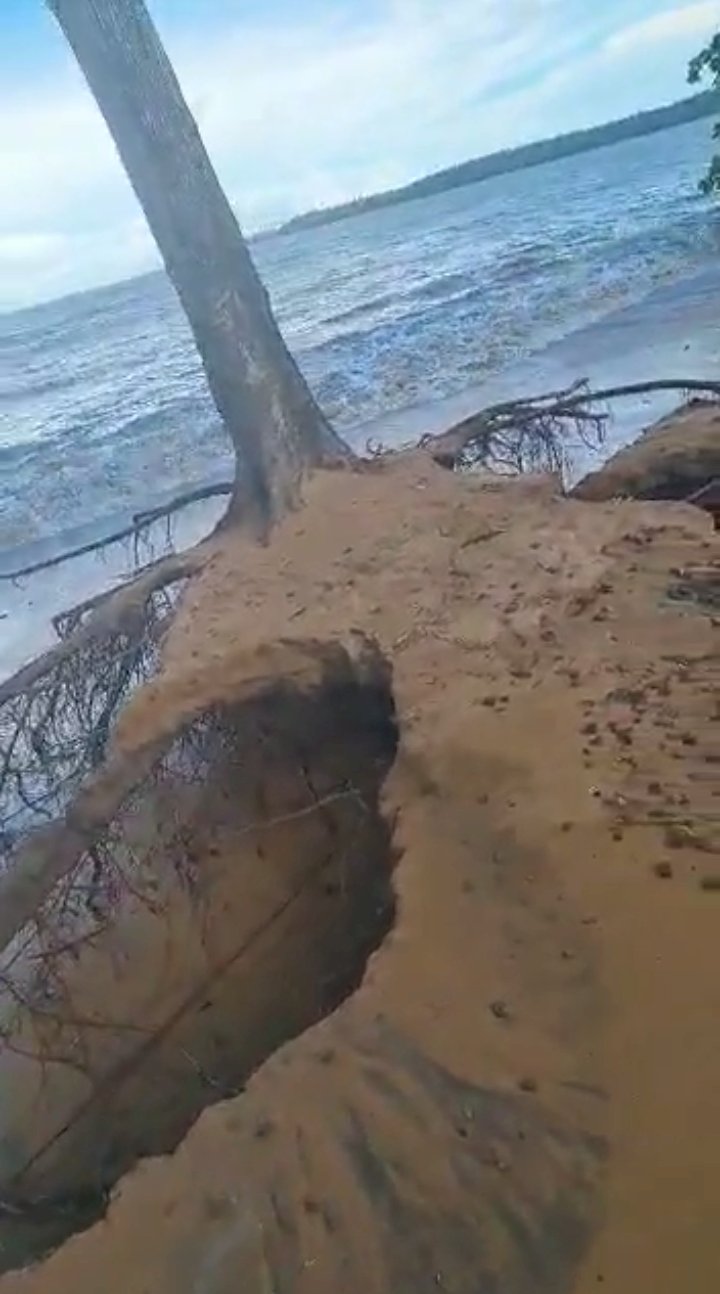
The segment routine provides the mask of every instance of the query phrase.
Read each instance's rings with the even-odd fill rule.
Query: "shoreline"
[[[669,284],[660,285],[639,301],[612,312],[507,367],[480,383],[443,400],[411,406],[350,428],[347,434],[356,448],[367,439],[395,448],[417,441],[424,433],[434,434],[489,405],[502,400],[561,388],[584,376],[597,388],[670,376],[701,378],[720,366],[720,327],[716,305],[720,284],[720,268],[712,267],[709,272],[697,273]],[[602,461],[679,403],[674,395],[657,394],[619,403],[609,426],[607,443],[597,456],[579,457],[578,468],[581,472]]]
[[[584,376],[597,388],[666,376],[701,378],[720,367],[720,324],[715,306],[720,288],[720,268],[713,269],[658,287],[639,302],[615,311],[499,372],[482,384],[473,386],[445,399],[411,406],[343,429],[348,440],[359,453],[375,442],[392,449],[415,443],[425,434],[439,432],[498,400],[564,387]],[[0,678],[7,676],[54,641],[53,615],[124,580],[132,570],[131,547],[122,543],[28,578],[17,585],[0,583]],[[607,441],[599,455],[579,451],[569,486],[678,405],[678,395],[659,393],[618,402],[608,427]],[[83,541],[109,533],[130,518],[123,511],[100,522],[0,552],[0,572],[71,546],[70,534],[82,535]],[[222,499],[192,505],[177,515],[173,532],[174,548],[185,548],[197,542],[217,523],[225,505]],[[157,532],[161,553],[165,527],[160,521]]]

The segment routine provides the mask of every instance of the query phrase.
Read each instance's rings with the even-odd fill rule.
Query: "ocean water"
[[[697,193],[697,179],[708,159],[710,122],[702,121],[322,228],[262,240],[253,250],[287,340],[326,412],[359,449],[371,438],[391,445],[411,441],[498,398],[547,390],[588,375],[596,385],[666,376],[717,376],[720,371],[720,211]],[[164,275],[157,274],[0,317],[0,574],[113,529],[135,512],[180,489],[224,476],[232,463],[228,443],[210,398],[184,316]],[[0,580],[0,678],[54,638],[51,615],[127,575],[133,555],[120,545],[17,583]],[[629,401],[611,428],[611,448],[673,404],[671,396]],[[178,519],[177,543],[193,542],[214,522],[222,502],[191,508]]]
[[[703,121],[333,225],[260,241],[253,250],[287,340],[328,415],[351,435],[368,420],[457,396],[666,285],[698,273],[720,253],[720,220],[695,188],[709,151],[709,122]],[[79,523],[100,524],[154,502],[161,481],[167,492],[224,473],[229,463],[228,445],[207,391],[187,326],[167,279],[161,273],[0,317],[0,551],[54,539]]]

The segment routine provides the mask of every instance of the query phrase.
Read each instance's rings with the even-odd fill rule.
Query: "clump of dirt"
[[[281,939],[254,967],[250,983],[262,997],[250,1076],[241,1091],[204,1109],[172,1154],[144,1161],[117,1184],[106,1217],[30,1271],[2,1277],[0,1294],[63,1294],[82,1287],[112,1294],[428,1294],[432,1291],[595,1294],[601,1282],[616,1293],[714,1294],[719,1287],[715,1135],[720,1074],[717,904],[699,883],[717,846],[713,725],[713,616],[668,593],[677,572],[705,569],[712,562],[710,519],[684,504],[593,503],[564,498],[551,478],[510,479],[442,471],[421,452],[387,457],[359,472],[320,472],[307,484],[305,507],[282,523],[265,549],[229,531],[185,592],[162,652],[160,671],[123,707],[95,793],[95,805],[156,750],[231,706],[257,714],[321,685],[327,652],[357,662],[368,638],[392,668],[392,702],[380,708],[399,745],[359,736],[368,693],[359,692],[351,745],[364,751],[364,799],[375,805],[354,902],[341,917],[339,896],[306,892],[285,958]],[[161,872],[181,870],[194,905],[212,904],[209,950],[227,956],[230,936],[266,885],[273,900],[323,858],[344,853],[359,821],[350,798],[331,830],[323,812],[272,827],[273,852],[258,860],[255,837],[239,837],[249,819],[224,769],[268,759],[261,722],[236,759],[237,724],[225,722],[204,748],[214,775],[170,797],[183,829],[202,823],[202,850],[169,826],[154,830]],[[298,771],[307,754],[317,794],[343,793],[361,774],[348,748],[308,719],[307,753],[281,762],[267,781],[266,822],[302,806]],[[133,1020],[155,993],[165,966],[154,938],[152,974],[131,974]],[[168,963],[201,982],[178,906]],[[248,1021],[254,998],[238,980],[218,1019]],[[687,833],[665,884],[655,878],[673,825]],[[207,1080],[229,1047],[208,1037],[199,1060]],[[396,856],[392,931],[386,876]],[[317,987],[338,964],[344,971],[325,996]],[[344,869],[331,862],[325,876],[334,886]],[[139,813],[132,829],[145,839],[148,824]],[[151,823],[165,822],[156,793]],[[243,1084],[242,1065],[222,1082]],[[297,982],[303,1006],[290,1006]]]
[[[575,497],[591,501],[602,501],[621,497],[654,500],[684,500],[707,486],[720,475],[720,403],[716,400],[710,401],[695,399],[682,409],[663,419],[632,443],[615,454],[599,469],[591,473],[578,483],[573,492]]]

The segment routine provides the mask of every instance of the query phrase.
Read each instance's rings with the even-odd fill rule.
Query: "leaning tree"
[[[101,110],[191,326],[214,400],[234,446],[236,465],[229,515],[263,539],[274,521],[299,500],[302,477],[312,467],[351,460],[351,451],[328,424],[284,343],[235,216],[213,168],[193,118],[143,0],[45,0],[69,42]],[[53,887],[73,869],[89,840],[82,803],[73,802],[72,825],[62,826],[63,814],[87,774],[100,769],[113,721],[129,691],[152,672],[161,638],[172,617],[172,594],[203,562],[201,549],[147,567],[129,586],[94,598],[55,620],[60,643],[0,686],[0,953],[27,922],[35,921]],[[47,825],[27,836],[27,826]]]
[[[46,0],[69,42],[104,117],[191,326],[216,406],[233,442],[237,466],[232,508],[263,534],[275,518],[296,501],[303,471],[320,463],[349,457],[351,452],[327,423],[281,336],[234,213],[219,182],[183,93],[143,0]]]

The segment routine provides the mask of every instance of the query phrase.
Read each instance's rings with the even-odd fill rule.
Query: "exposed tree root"
[[[619,398],[666,390],[709,395],[720,398],[720,382],[691,379],[663,379],[592,391],[584,378],[566,389],[497,404],[472,415],[443,433],[424,437],[421,443],[439,464],[452,469],[481,465],[492,471],[523,472],[542,470],[564,471],[577,444],[596,449],[603,441],[609,410],[595,407]],[[0,581],[15,581],[122,541],[133,540],[137,562],[139,546],[151,526],[196,502],[234,494],[234,482],[226,481],[180,493],[163,505],[135,514],[130,524],[106,536],[8,572],[0,572]],[[350,459],[328,460],[327,466],[346,466]],[[372,452],[378,457],[384,450],[380,447]]]
[[[24,870],[13,856],[15,843],[31,830],[30,854],[45,852],[35,830],[40,823],[57,823],[87,777],[102,765],[112,724],[131,691],[154,672],[160,644],[170,622],[176,600],[184,582],[202,566],[209,553],[203,547],[166,558],[140,573],[133,582],[84,603],[61,616],[56,625],[62,641],[0,685],[0,863],[6,862],[1,884],[25,886],[29,877],[29,893],[34,894],[32,860]],[[56,865],[63,871],[60,849]]]
[[[201,569],[209,554],[201,545],[185,553],[171,554],[141,571],[130,581],[117,588],[92,597],[55,617],[54,625],[62,641],[22,668],[11,677],[0,684],[0,707],[10,700],[33,690],[66,660],[92,646],[101,647],[111,642],[119,634],[131,635],[140,621],[143,625],[149,600],[166,588],[194,574]]]
[[[68,996],[62,971],[82,949],[102,936],[127,898],[160,916],[155,884],[147,883],[146,866],[136,854],[130,825],[152,786],[161,800],[169,788],[202,777],[208,740],[212,741],[217,721],[210,712],[133,751],[132,758],[107,748],[110,724],[131,686],[153,671],[155,650],[168,614],[154,620],[149,594],[143,622],[138,621],[131,675],[126,655],[73,659],[70,676],[54,669],[30,695],[39,700],[39,720],[23,692],[18,719],[5,749],[2,791],[5,821],[19,815],[22,834],[5,840],[5,864],[0,871],[0,1045],[25,1056],[86,1071],[86,1061],[73,1040],[94,1024],[79,1019]],[[328,680],[343,683],[349,668],[347,653],[336,645],[312,641],[274,644],[272,649],[248,660],[247,678],[236,690],[236,703],[262,690],[263,680],[276,687],[287,677],[299,694]],[[309,803],[238,828],[238,837],[293,822],[354,798],[364,809],[355,787],[343,785],[319,798],[309,783]],[[182,852],[174,864],[179,880],[192,895],[197,880]],[[102,709],[94,712],[83,684],[83,671],[92,694],[102,685]],[[362,667],[356,663],[353,678],[362,676]],[[120,1022],[118,1029],[133,1029],[132,1024]],[[7,813],[13,795],[19,803]]]
[[[160,640],[167,627],[180,584],[204,565],[210,545],[202,544],[185,554],[171,554],[140,571],[128,585],[93,597],[54,618],[60,642],[0,685],[0,842],[7,850],[18,832],[32,822],[55,820],[87,773],[100,766],[115,717],[131,689],[153,672]],[[502,472],[564,469],[574,436],[587,446],[601,443],[609,411],[601,406],[616,398],[661,390],[695,391],[720,397],[720,382],[670,378],[594,391],[582,380],[565,389],[489,407],[441,435],[425,438],[422,444],[443,467],[460,468],[479,464]],[[192,502],[228,492],[228,483],[185,492],[161,507],[136,515],[130,535]],[[103,546],[102,540],[81,550]],[[105,541],[114,543],[119,533]]]
[[[131,524],[100,538],[56,554],[52,557],[0,574],[0,581],[15,581],[117,543],[132,539],[135,545],[135,559],[138,560],[139,545],[149,528],[159,520],[170,517],[187,506],[200,501],[232,494],[234,482],[224,482],[201,487],[176,495],[164,505],[134,514]]]
[[[440,435],[426,436],[421,443],[439,464],[450,469],[483,465],[486,469],[507,472],[549,471],[565,472],[574,449],[579,445],[595,449],[603,443],[609,410],[602,407],[619,398],[661,391],[695,392],[720,398],[720,382],[678,378],[643,382],[596,390],[591,389],[587,380],[583,379],[564,389],[524,399],[503,402],[474,414]]]
[[[60,642],[0,685],[0,848],[9,849],[18,832],[32,823],[55,820],[87,774],[101,765],[112,724],[129,691],[153,672],[158,650],[182,582],[202,567],[210,549],[207,542],[184,554],[172,554],[141,570],[129,584],[89,599],[54,619]],[[583,380],[566,389],[491,406],[441,435],[425,438],[422,444],[444,467],[459,468],[480,464],[499,471],[563,470],[575,436],[585,445],[601,443],[609,411],[601,406],[616,398],[661,390],[695,391],[720,397],[720,383],[681,378],[632,384],[595,391]],[[226,493],[232,487],[224,483],[185,492],[161,507],[136,515],[133,527],[121,534],[135,534],[192,502]],[[119,539],[119,534],[63,556],[68,557]]]
[[[166,504],[135,514],[133,521],[136,527],[143,527],[153,523],[159,519],[168,516],[190,504],[216,497],[226,496],[232,494],[234,487],[234,481],[228,481],[201,487],[176,495]]]
[[[35,1036],[18,1039],[14,1022],[0,1026],[0,1041],[42,1055],[48,1063],[83,1064],[82,1057],[63,1057],[52,1049],[58,1002],[66,1024],[69,1014],[55,970],[64,956],[103,933],[121,894],[138,885],[132,864],[113,837],[113,818],[141,781],[166,775],[166,753],[157,747],[138,754],[126,768],[118,755],[108,759],[108,740],[118,714],[131,691],[154,673],[161,644],[184,583],[202,568],[213,550],[210,540],[185,553],[171,554],[141,569],[129,583],[88,599],[54,618],[59,642],[0,686],[0,990],[29,1021]],[[477,465],[503,472],[564,469],[576,442],[596,447],[602,441],[612,399],[664,390],[692,391],[720,398],[720,383],[677,379],[592,391],[585,380],[563,390],[496,405],[421,443],[437,463],[456,470]],[[138,538],[153,524],[193,502],[229,493],[232,485],[225,483],[180,494],[165,505],[136,515],[131,528],[3,578],[16,578],[128,537]]]

